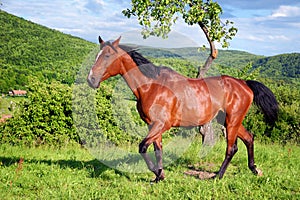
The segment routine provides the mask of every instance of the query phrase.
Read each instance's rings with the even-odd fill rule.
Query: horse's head
[[[121,60],[121,56],[125,54],[123,50],[119,48],[119,42],[121,38],[120,36],[118,39],[111,43],[112,42],[104,42],[99,35],[100,48],[100,52],[97,54],[95,62],[90,71],[87,80],[88,84],[93,88],[97,88],[99,87],[101,82],[107,79],[112,76],[114,76],[118,74],[120,74]]]

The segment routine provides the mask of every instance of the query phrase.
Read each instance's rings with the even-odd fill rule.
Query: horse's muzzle
[[[87,80],[88,85],[92,88],[94,89],[99,87],[99,83],[97,83],[96,79],[93,77],[88,77]]]

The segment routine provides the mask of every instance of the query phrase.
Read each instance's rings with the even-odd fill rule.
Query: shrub
[[[71,87],[54,81],[49,84],[37,81],[33,79],[27,89],[28,93],[28,98],[18,103],[17,108],[12,119],[9,120],[0,126],[1,135],[0,135],[1,143],[8,142],[13,144],[17,144],[21,143],[26,144],[42,144],[46,143],[51,144],[61,144],[65,142],[73,140],[78,142],[79,138],[73,125],[71,100]]]

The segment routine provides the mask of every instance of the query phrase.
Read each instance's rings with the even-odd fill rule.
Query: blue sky
[[[180,46],[200,46],[207,44],[203,34],[198,26],[189,26],[185,24],[180,20],[172,27],[173,33],[167,41],[153,38],[149,40],[143,41],[139,35],[140,27],[135,19],[129,19],[123,16],[122,10],[130,7],[130,0],[24,0],[0,0],[2,3],[1,9],[5,11],[23,18],[72,35],[80,37],[95,43],[99,34],[106,39],[114,39],[122,35],[122,42],[134,42],[140,44],[158,44],[171,47]],[[230,49],[241,50],[256,54],[269,56],[283,53],[300,52],[300,0],[245,0],[219,0],[218,2],[223,9],[223,13],[222,18],[232,20],[238,29],[238,34],[230,43]]]

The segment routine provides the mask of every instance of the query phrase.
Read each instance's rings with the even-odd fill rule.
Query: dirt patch
[[[194,176],[194,177],[202,180],[211,179],[215,177],[216,177],[217,173],[212,171],[215,167],[215,164],[213,163],[198,163],[193,165],[187,166],[190,168],[189,170],[184,172],[185,175]]]
[[[211,179],[215,177],[216,175],[216,173],[204,171],[193,170],[189,170],[183,173],[186,175],[193,176],[194,176],[194,177],[202,180]]]

